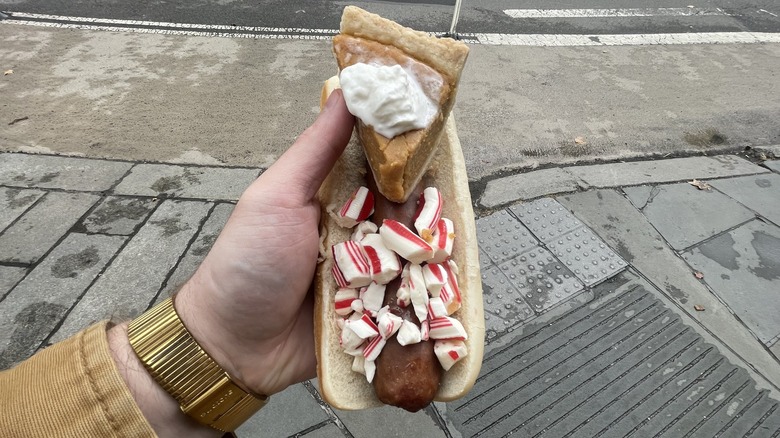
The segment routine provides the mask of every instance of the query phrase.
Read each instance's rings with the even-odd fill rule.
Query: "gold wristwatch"
[[[200,346],[184,326],[174,308],[172,298],[168,298],[131,322],[128,329],[128,336],[132,347],[141,361],[157,383],[161,385],[180,405],[181,410],[199,423],[224,432],[233,431],[267,403],[268,397],[249,393],[240,388],[231,378]]]

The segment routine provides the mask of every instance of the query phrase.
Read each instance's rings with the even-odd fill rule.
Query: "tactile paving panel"
[[[627,263],[601,240],[593,231],[583,226],[567,233],[551,242],[547,242],[547,247],[560,260],[581,280],[588,286],[593,286],[613,276],[627,267]]]
[[[523,294],[523,298],[535,312],[540,313],[550,308],[583,290],[584,286],[564,264],[555,258],[551,252],[544,248],[538,247],[515,258],[500,264],[499,267],[514,286]]]
[[[599,299],[543,323],[530,323],[523,333],[485,356],[480,374],[472,390],[463,398],[447,404],[446,417],[462,437],[503,437],[507,436],[557,438],[592,437],[735,437],[752,436],[769,438],[780,436],[780,406],[765,390],[759,391],[747,371],[732,364],[713,346],[707,343],[649,291],[648,284],[636,278],[627,283],[625,278],[618,293],[609,282],[598,286],[595,292]]]
[[[492,262],[488,254],[481,248],[479,248],[479,254],[480,268],[484,269],[492,265]]]
[[[498,336],[511,331],[520,324],[527,321],[535,316],[533,311],[523,298],[524,294],[513,284],[517,282],[511,282],[499,268],[491,265],[490,267],[482,269],[483,301],[485,314],[486,334],[486,339],[489,343]],[[517,285],[522,289],[524,285],[521,283]]]
[[[539,245],[538,241],[523,224],[504,209],[489,216],[476,220],[478,243],[494,263],[501,263]]]
[[[521,204],[510,207],[510,212],[522,222],[537,238],[546,243],[553,241],[564,234],[574,229],[581,227],[582,223],[557,201],[551,198],[541,198],[530,202]]]

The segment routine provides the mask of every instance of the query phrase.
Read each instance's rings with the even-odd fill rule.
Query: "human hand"
[[[199,343],[239,384],[256,393],[268,395],[278,392],[290,385],[315,375],[313,312],[313,297],[309,290],[318,258],[320,206],[314,196],[351,137],[354,119],[347,110],[341,91],[332,94],[318,118],[277,161],[244,192],[228,222],[200,267],[175,297],[175,307],[185,325]]]

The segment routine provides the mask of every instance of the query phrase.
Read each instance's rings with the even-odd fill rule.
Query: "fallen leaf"
[[[579,136],[575,138],[574,142],[578,145],[583,145],[587,144],[585,137],[581,136]]]
[[[694,274],[695,278],[699,279],[703,279],[704,278],[704,274],[703,273],[699,271],[695,271]]]
[[[699,305],[694,305],[694,310],[699,311],[703,311],[706,309],[703,306]]]
[[[707,183],[706,182],[695,179],[691,180],[693,181],[689,181],[689,185],[690,184],[694,186],[700,190],[711,190],[711,186]]]
[[[4,70],[3,75],[6,76],[13,74],[13,70],[11,69],[5,71]]]

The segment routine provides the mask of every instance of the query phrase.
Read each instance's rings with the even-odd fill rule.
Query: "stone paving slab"
[[[157,204],[156,201],[146,198],[133,198],[112,196],[108,196],[86,217],[82,223],[84,230],[91,233],[97,233],[117,235],[131,235],[135,230],[148,216]]]
[[[581,227],[582,223],[566,209],[555,200],[551,198],[542,198],[534,201],[517,205],[510,207],[509,211],[523,223],[537,238],[546,243],[553,242],[568,232]]]
[[[773,345],[780,332],[780,227],[755,220],[706,242],[682,254],[691,266],[704,274],[704,280],[714,291],[760,339],[767,346]]]
[[[665,244],[663,239],[647,220],[629,201],[614,190],[593,190],[557,198],[561,203],[571,210],[623,258],[646,277],[693,319],[715,334],[739,356],[754,367],[770,381],[780,383],[780,371],[775,358],[771,356],[742,323],[735,318],[728,308],[699,281],[694,277],[692,268]],[[707,310],[699,313],[693,309],[693,305],[701,305]]]
[[[476,223],[478,242],[479,247],[484,251],[493,263],[500,263],[538,246],[538,241],[523,224],[505,210],[501,210],[489,216],[478,219]]]
[[[271,402],[235,431],[239,437],[285,437],[294,435],[308,428],[328,420],[328,416],[315,399],[308,391],[303,384],[296,384],[271,397]]]
[[[27,271],[27,268],[10,266],[4,266],[0,265],[0,302],[5,297],[8,292],[24,277]]]
[[[0,188],[0,233],[20,216],[42,196],[46,193],[42,191],[30,189],[8,188]]]
[[[547,245],[553,254],[564,263],[569,270],[587,286],[592,287],[610,278],[627,267],[627,263],[610,248],[588,228],[583,226],[567,233]]]
[[[23,281],[18,284],[4,300],[0,302],[0,369],[4,369],[32,355],[55,328],[68,311],[99,274],[125,241],[126,237],[77,234],[73,233],[68,235]]]
[[[201,229],[195,241],[191,244],[186,253],[177,266],[174,272],[163,286],[154,304],[157,304],[168,297],[185,283],[192,275],[205,257],[233,211],[234,205],[227,203],[220,203],[216,205]]]
[[[570,436],[588,436],[621,437],[634,433],[638,436],[675,431],[681,436],[714,423],[728,422],[721,429],[727,437],[742,432],[741,425],[730,421],[735,413],[729,409],[742,409],[742,415],[751,426],[780,416],[780,409],[775,409],[766,416],[767,408],[778,405],[756,389],[746,372],[730,363],[713,346],[708,344],[650,292],[652,285],[628,271],[594,289],[596,299],[592,303],[551,319],[537,319],[512,341],[486,355],[480,375],[473,389],[466,398],[447,404],[444,416],[463,437],[504,435],[557,437]],[[763,405],[748,405],[736,396],[765,401]]]
[[[694,157],[660,160],[605,164],[585,166],[568,167],[567,170],[573,175],[593,187],[610,187],[627,186],[654,183],[673,182],[694,179],[704,179],[770,172],[765,169],[739,157],[725,155],[714,157]]]
[[[369,437],[373,436],[405,438],[410,436],[425,437],[446,437],[445,433],[429,415],[423,410],[414,413],[410,413],[401,409],[389,406],[384,406],[377,408],[359,411],[347,411],[335,410],[336,414],[353,437]]]
[[[79,158],[59,156],[4,153],[0,155],[0,185],[19,187],[53,188],[78,191],[105,191],[112,187],[131,167],[133,163],[114,161]]]
[[[59,240],[92,206],[99,199],[98,195],[83,193],[48,192],[40,201],[0,235],[0,261],[23,263],[32,263],[36,261],[54,246]]]
[[[731,197],[778,225],[780,225],[780,175],[776,174],[768,174],[766,175],[749,176],[738,178],[732,178],[724,180],[719,180],[711,182],[713,187]]]
[[[535,317],[535,313],[526,300],[523,293],[509,280],[501,269],[495,266],[490,266],[482,269],[483,302],[485,318],[486,341],[491,342],[499,336],[512,331],[521,324]]]
[[[769,161],[765,161],[763,164],[770,169],[777,173],[780,173],[780,160],[771,160]]]
[[[116,194],[129,195],[158,196],[163,194],[169,197],[180,198],[190,198],[216,200],[236,200],[258,175],[261,171],[254,169],[182,166],[165,164],[137,164],[114,190]]]
[[[341,438],[346,437],[334,423],[330,423],[323,426],[303,435],[308,438]]]
[[[194,236],[212,204],[203,202],[166,200],[162,202],[147,222],[132,238],[102,275],[84,295],[67,317],[61,327],[52,338],[52,343],[62,340],[95,322],[107,318],[115,318],[121,320],[131,319],[146,310],[152,302],[168,274],[185,251],[189,242]]]
[[[714,190],[700,190],[687,183],[654,186],[641,211],[674,249],[682,250],[749,220],[755,215],[732,199]],[[642,188],[636,190],[630,186],[622,190],[628,194],[630,199],[636,199],[647,190]]]
[[[480,205],[487,208],[493,208],[519,200],[532,199],[557,193],[572,192],[578,190],[583,184],[563,168],[550,168],[499,178],[488,182],[484,192],[478,201]]]

